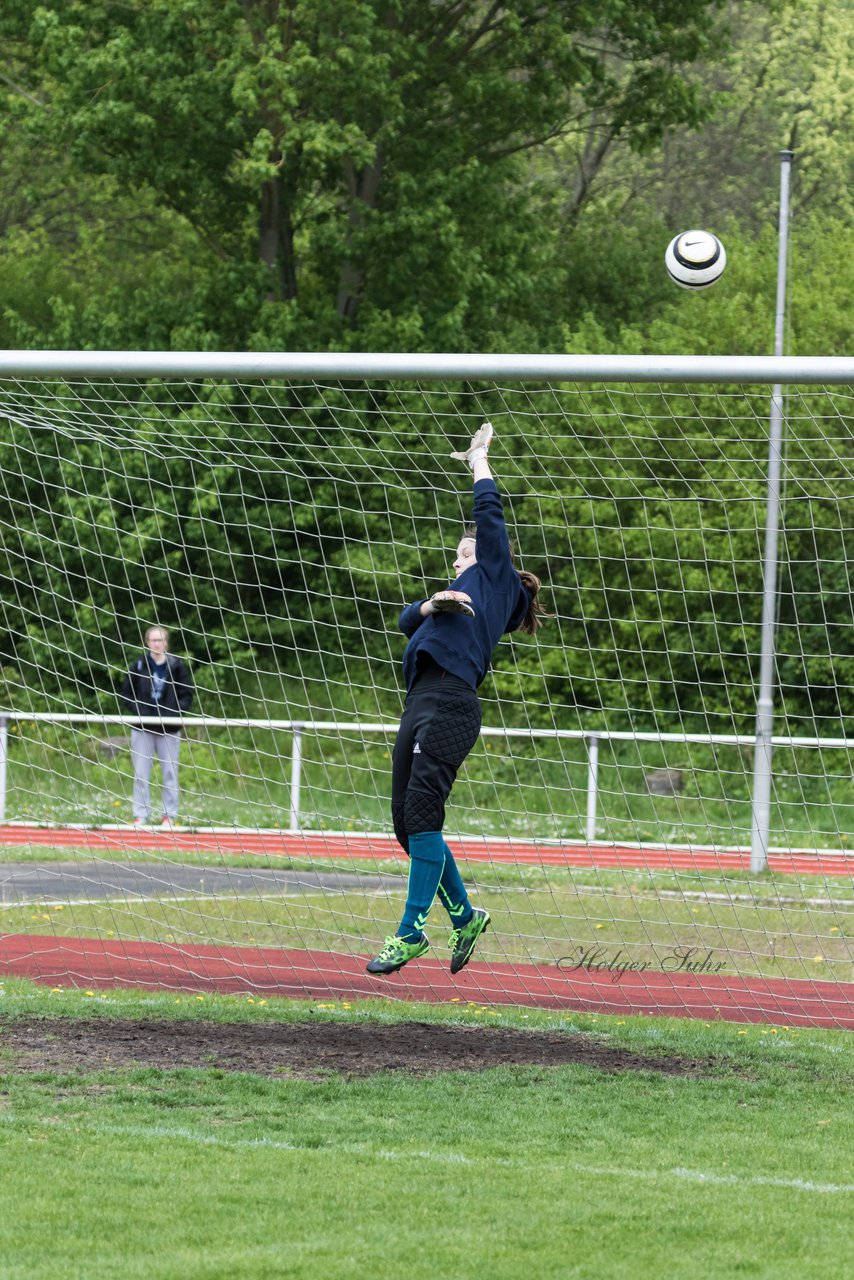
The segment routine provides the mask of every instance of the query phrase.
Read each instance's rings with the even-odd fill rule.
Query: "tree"
[[[155,203],[192,229],[229,296],[242,299],[243,327],[230,341],[243,344],[350,345],[380,338],[405,346],[501,345],[542,324],[541,284],[549,277],[555,228],[536,225],[545,209],[519,179],[519,157],[566,131],[589,109],[639,146],[659,136],[667,123],[696,123],[702,113],[696,91],[685,79],[684,67],[712,49],[712,17],[721,0],[704,0],[687,15],[679,0],[495,0],[156,0],[118,5],[111,0],[48,0],[34,12],[27,0],[11,0],[0,19],[0,34],[15,56],[16,115],[79,174],[109,176],[123,193],[151,192]]]
[[[641,152],[592,110],[577,129],[531,158],[538,181],[551,184],[552,197],[567,212],[560,254],[569,267],[566,319],[574,327],[588,310],[612,337],[626,325],[641,326],[652,321],[674,296],[660,265],[671,235],[693,226],[707,227],[738,247],[776,229],[780,187],[779,150],[795,148],[791,209],[793,231],[807,244],[809,236],[829,234],[850,240],[853,213],[850,176],[854,167],[854,132],[851,127],[854,80],[850,51],[854,37],[854,8],[821,0],[774,0],[770,3],[728,3],[724,18],[731,33],[731,45],[692,65],[692,76],[711,110],[699,127],[666,126],[660,147]],[[732,350],[751,349],[754,331],[746,329]],[[826,350],[841,349],[834,331]],[[810,270],[810,254],[801,259],[802,270]],[[822,352],[821,340],[803,349]]]

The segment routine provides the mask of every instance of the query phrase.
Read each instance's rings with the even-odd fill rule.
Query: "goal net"
[[[854,703],[852,395],[849,376],[827,385],[787,382],[775,604],[773,776],[765,869],[751,870],[756,708],[766,556],[769,385],[683,376],[679,382],[370,374],[192,377],[57,373],[46,352],[42,368],[0,382],[0,858],[2,869],[0,968],[63,986],[118,983],[346,999],[360,994],[752,1019],[789,1024],[854,1025],[851,708]],[[445,586],[472,500],[470,471],[449,458],[486,418],[497,428],[490,456],[520,566],[540,576],[549,619],[536,637],[505,636],[481,690],[484,731],[451,792],[445,832],[473,896],[494,919],[469,968],[451,979],[446,942],[450,925],[438,901],[427,924],[431,952],[390,979],[369,978],[363,966],[397,924],[406,894],[407,861],[393,837],[389,808],[392,745],[402,704],[400,608]],[[117,694],[151,627],[169,628],[169,651],[190,670],[194,695],[178,738],[177,797],[169,793],[166,762],[154,755],[144,823],[131,765],[131,716]]]

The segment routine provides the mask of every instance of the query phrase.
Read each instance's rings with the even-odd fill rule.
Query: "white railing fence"
[[[584,741],[587,751],[586,815],[584,837],[590,843],[597,837],[599,749],[602,742],[688,743],[756,748],[755,735],[649,731],[522,728],[483,726],[480,736],[507,739]],[[185,729],[217,729],[256,728],[292,735],[290,786],[289,831],[300,831],[300,792],[303,763],[304,735],[315,733],[334,734],[395,735],[398,722],[342,721],[188,716],[177,722]],[[0,711],[0,823],[6,823],[9,758],[9,728],[16,722],[75,725],[116,725],[126,727],[162,724],[159,716],[144,717],[117,714],[24,712]],[[849,751],[854,749],[854,739],[787,736],[780,735],[770,739],[774,747]]]

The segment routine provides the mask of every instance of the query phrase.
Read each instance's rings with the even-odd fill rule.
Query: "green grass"
[[[505,1068],[416,1078],[401,1072],[360,1079],[331,1075],[318,1082],[185,1070],[18,1075],[0,1052],[0,1203],[4,1227],[3,1280],[188,1280],[371,1279],[388,1274],[550,1279],[653,1280],[676,1277],[838,1280],[848,1265],[854,1180],[852,1176],[854,1040],[842,1033],[497,1010],[400,1007],[378,1002],[328,1007],[193,996],[56,993],[14,982],[2,998],[3,1018],[51,1014],[75,1016],[202,1017],[226,1020],[353,1019],[478,1021],[608,1039],[609,1044],[644,1053],[714,1060],[700,1073],[681,1077],[645,1070],[605,1074],[586,1066]]]
[[[692,744],[602,743],[599,771],[597,836],[603,839],[745,846],[750,841],[752,753],[735,747],[709,747]],[[581,742],[482,739],[467,762],[454,789],[448,819],[462,834],[582,839],[586,825],[587,757]],[[128,749],[106,759],[97,747],[103,733],[21,722],[10,736],[7,819],[52,822],[114,823],[130,820],[131,773]],[[182,745],[182,821],[195,825],[288,826],[290,805],[291,734],[264,730],[196,730]],[[320,830],[389,830],[390,737],[328,734],[305,734],[300,811],[303,826]],[[771,819],[771,844],[794,848],[844,848],[854,842],[854,783],[845,752],[776,750]],[[684,788],[679,796],[650,795],[644,775],[662,766],[682,772]]]

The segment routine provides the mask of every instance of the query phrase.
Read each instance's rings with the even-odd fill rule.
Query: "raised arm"
[[[452,458],[468,462],[472,469],[474,485],[474,518],[477,531],[478,561],[490,575],[505,569],[511,564],[510,545],[505,523],[502,500],[494,481],[488,458],[488,451],[494,435],[494,430],[490,422],[484,422],[476,433],[467,449],[451,453]],[[488,481],[488,485],[481,485],[481,481]]]

